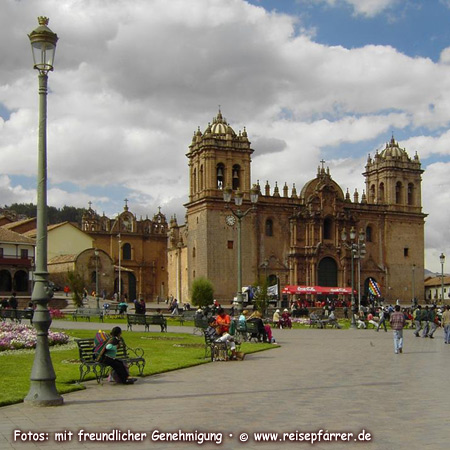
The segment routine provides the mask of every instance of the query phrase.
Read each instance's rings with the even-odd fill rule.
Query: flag
[[[372,278],[369,278],[369,293],[374,296],[377,297],[381,297],[381,292],[379,286],[376,281]]]

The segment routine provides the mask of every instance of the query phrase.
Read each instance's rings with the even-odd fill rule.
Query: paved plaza
[[[282,347],[250,355],[242,362],[218,362],[140,379],[132,386],[86,383],[86,390],[64,395],[64,406],[39,408],[21,404],[0,408],[0,449],[135,449],[255,449],[310,448],[311,443],[299,440],[292,442],[281,441],[283,433],[291,433],[287,438],[300,439],[302,433],[323,431],[321,436],[330,437],[330,433],[354,433],[349,442],[315,442],[313,448],[320,449],[366,448],[372,450],[409,449],[448,449],[449,424],[448,411],[450,400],[448,377],[450,370],[450,345],[444,345],[441,329],[433,340],[414,337],[412,330],[405,330],[404,354],[394,355],[392,332],[365,330],[298,329],[275,331],[275,336]],[[81,430],[93,433],[119,431],[123,433],[148,433],[142,442],[83,442],[77,434]],[[215,438],[216,443],[172,442],[152,441],[161,431],[181,434],[180,430],[193,436]],[[40,443],[13,441],[13,430],[48,433],[50,440]],[[256,442],[254,432],[279,432],[276,442]],[[74,432],[71,441],[55,442],[53,433]],[[361,430],[370,433],[371,441],[354,442]],[[97,328],[98,324],[65,322],[69,325]],[[240,442],[240,435],[248,434],[248,442]]]

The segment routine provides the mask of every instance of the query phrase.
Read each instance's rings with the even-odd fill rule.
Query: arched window
[[[409,183],[408,186],[408,193],[407,191],[408,196],[407,201],[408,205],[414,205],[414,187],[413,183]]]
[[[272,219],[267,219],[265,223],[265,235],[268,236],[273,236],[273,223]]]
[[[203,190],[204,180],[204,174],[203,165],[200,166],[199,177],[199,190],[201,191]]]
[[[370,188],[369,195],[369,201],[370,203],[374,203],[375,201],[375,186],[373,183]]]
[[[216,187],[219,189],[223,189],[224,187],[225,172],[225,168],[223,164],[221,163],[220,162],[217,166],[216,173]]]
[[[122,248],[122,259],[125,260],[131,260],[132,256],[131,246],[129,243],[125,243]]]
[[[366,242],[372,242],[373,237],[372,236],[372,227],[367,225],[365,234],[366,238]]]
[[[14,279],[13,283],[14,285],[14,289],[19,292],[24,292],[28,291],[28,275],[26,271],[20,270],[14,274]]]
[[[239,165],[234,165],[232,171],[232,189],[234,190],[238,190],[240,187],[240,175],[241,177],[240,170],[241,172],[240,167]]]
[[[379,188],[379,194],[378,203],[384,203],[385,199],[385,190],[384,183],[380,183]]]
[[[195,194],[197,191],[197,172],[195,168],[193,171],[192,189],[192,194]]]
[[[333,227],[333,223],[331,218],[325,218],[323,225],[323,237],[324,241],[326,239],[328,240],[332,239],[333,234],[332,231]]]
[[[12,281],[11,274],[6,270],[1,270],[0,273],[0,291],[6,292],[10,292],[12,289]]]
[[[192,251],[192,255],[195,259],[196,253],[196,249],[197,248],[193,247]]]
[[[395,203],[397,204],[401,204],[402,202],[402,184],[399,180],[396,184],[395,189]]]

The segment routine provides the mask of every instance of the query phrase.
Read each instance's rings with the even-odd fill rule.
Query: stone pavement
[[[371,442],[322,442],[313,444],[316,449],[366,448],[372,450],[448,449],[448,408],[450,401],[448,378],[450,371],[450,345],[444,345],[441,329],[434,340],[415,338],[411,330],[405,330],[405,353],[394,355],[392,332],[368,330],[330,330],[303,329],[274,331],[277,341],[283,345],[273,350],[250,355],[242,362],[218,362],[145,378],[130,386],[106,384],[99,386],[94,382],[86,382],[86,390],[64,395],[64,406],[49,408],[37,408],[21,404],[0,408],[0,449],[131,449],[172,449],[189,450],[198,448],[257,449],[309,448],[312,444],[305,442],[279,442],[263,443],[255,441],[252,432],[316,432],[321,429],[325,432],[352,432],[356,436],[363,430],[371,434]],[[188,432],[223,433],[223,444],[204,443],[200,446],[193,442],[154,442],[149,438],[156,429],[162,432]],[[82,442],[76,434],[81,430],[92,432],[109,432],[114,430],[148,433],[144,442]],[[12,437],[15,430],[49,433],[49,441],[41,443],[15,443]],[[53,433],[66,431],[75,433],[70,441],[55,442]],[[239,435],[249,433],[249,442],[240,442]],[[83,325],[96,328],[99,324]]]

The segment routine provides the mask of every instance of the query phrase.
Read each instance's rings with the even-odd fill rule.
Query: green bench
[[[167,331],[167,320],[164,316],[160,315],[155,315],[133,314],[127,314],[127,330],[132,331],[132,325],[142,325],[145,327],[145,331],[150,331],[149,328],[150,325],[158,325],[161,327],[161,331]]]
[[[79,370],[80,372],[80,377],[79,382],[80,384],[91,371],[93,373],[98,383],[102,383],[102,379],[109,374],[111,368],[96,360],[97,356],[94,352],[94,338],[88,338],[84,339],[75,339],[78,347],[80,364]],[[139,375],[142,376],[146,362],[143,356],[145,352],[140,348],[133,349],[124,345],[123,345],[118,348],[116,358],[122,360],[129,368],[133,366],[138,367]]]
[[[104,310],[102,309],[96,308],[92,308],[80,307],[82,308],[77,308],[75,312],[72,315],[72,319],[76,321],[79,317],[88,319],[89,322],[91,318],[92,317],[97,317],[99,318],[101,322],[103,322],[104,316]]]
[[[34,312],[33,310],[29,310],[7,309],[0,309],[0,317],[3,322],[7,319],[9,319],[14,320],[20,323],[23,319],[29,319],[31,324],[32,322]]]

